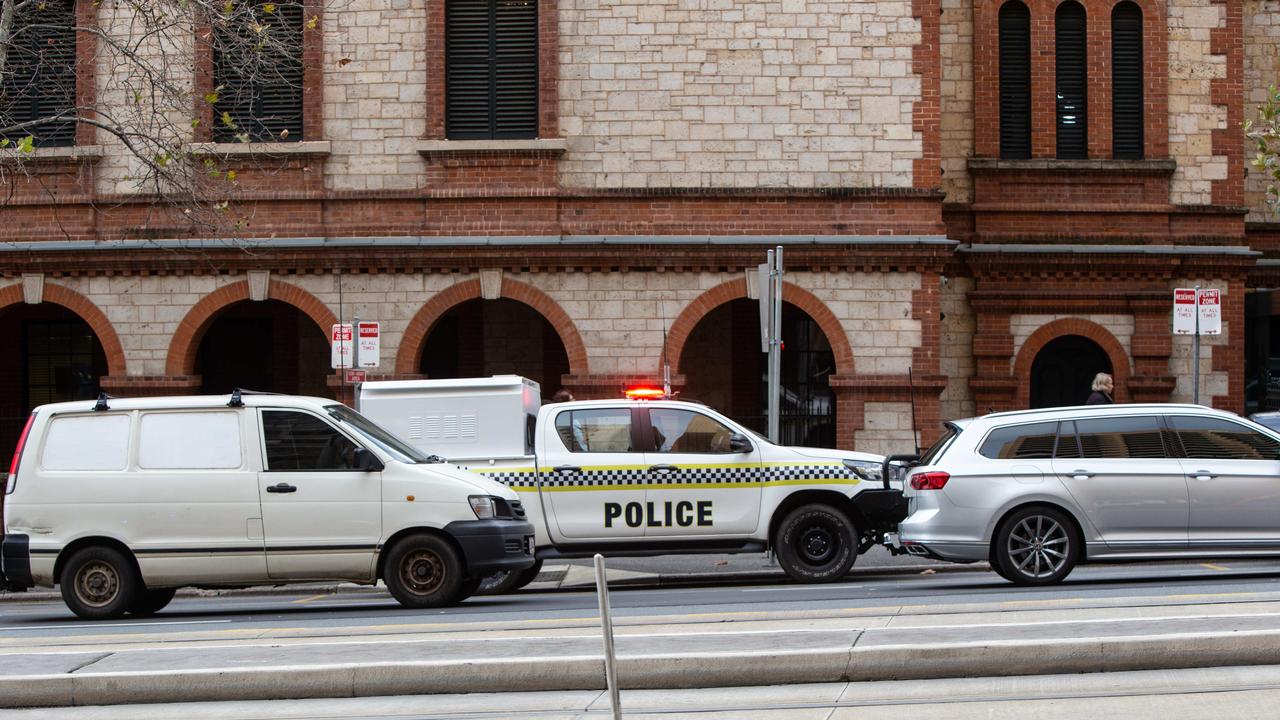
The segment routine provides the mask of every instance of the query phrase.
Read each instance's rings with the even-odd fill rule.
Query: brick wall
[[[973,4],[967,0],[942,0],[941,13],[941,63],[942,115],[941,119],[942,185],[948,203],[966,203],[972,201],[971,181],[965,162],[974,152],[974,127]]]
[[[1275,4],[1258,2],[1246,4],[1244,15],[1244,88],[1245,92],[1243,116],[1245,120],[1257,120],[1257,107],[1266,100],[1268,86],[1280,83],[1277,71],[1280,66],[1280,11]],[[1265,202],[1268,179],[1266,174],[1249,167],[1246,174],[1245,203],[1250,208],[1249,221],[1274,221],[1278,218]],[[1243,155],[1246,166],[1256,154],[1256,145],[1242,137],[1244,148]]]
[[[945,420],[974,416],[975,405],[968,381],[974,375],[973,342],[975,320],[967,301],[967,294],[973,287],[973,280],[967,277],[949,278],[941,294],[941,310],[944,316],[941,320],[940,366],[941,374],[947,378],[947,384],[940,397],[940,407],[941,419]]]

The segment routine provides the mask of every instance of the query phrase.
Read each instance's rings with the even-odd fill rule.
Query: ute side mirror
[[[736,433],[729,437],[729,448],[732,453],[748,453],[753,450],[753,446],[749,439],[744,435]]]
[[[385,468],[384,464],[377,456],[367,449],[362,447],[359,447],[354,450],[354,469],[369,472],[380,472]]]

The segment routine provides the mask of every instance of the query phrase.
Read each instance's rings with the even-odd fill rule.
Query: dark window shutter
[[[537,6],[535,0],[449,0],[446,9],[446,136],[451,139],[505,139],[537,137],[538,85]]]
[[[1000,157],[1010,159],[1026,159],[1031,157],[1030,55],[1030,14],[1027,6],[1016,0],[1011,0],[1002,6],[999,13],[999,81],[1000,103]]]
[[[218,28],[214,50],[214,85],[223,87],[214,106],[213,139],[219,142],[235,142],[242,133],[255,142],[278,141],[301,141],[303,137],[303,48],[304,8],[299,2],[275,2],[273,12],[268,13],[262,8],[266,3],[257,3],[254,20],[267,27],[269,41],[260,48],[253,30],[243,23],[238,27]]]
[[[0,123],[5,126],[51,118],[67,112],[68,117],[42,123],[10,134],[9,140],[16,141],[29,135],[33,136],[37,147],[74,146],[76,126],[74,111],[76,104],[76,53],[75,12],[73,0],[50,0],[42,4],[37,4],[16,18],[4,74],[0,99]]]
[[[1112,13],[1112,102],[1113,156],[1119,159],[1141,159],[1143,155],[1143,71],[1142,12],[1136,4],[1127,1],[1117,4]]]
[[[1086,16],[1084,8],[1078,3],[1070,0],[1059,5],[1056,15],[1056,93],[1057,158],[1066,159],[1083,159],[1087,157],[1087,117],[1086,96],[1087,80],[1086,57]]]

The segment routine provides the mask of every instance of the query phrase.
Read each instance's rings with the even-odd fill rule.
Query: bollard
[[[622,713],[616,671],[616,663],[610,604],[603,556],[597,553],[594,557],[594,564],[605,657],[605,667],[607,685],[609,692],[613,720],[622,720]]]

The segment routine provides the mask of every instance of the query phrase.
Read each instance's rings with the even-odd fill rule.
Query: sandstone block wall
[[[972,180],[968,173],[966,161],[974,152],[974,83],[973,60],[973,6],[966,0],[942,0],[940,25],[942,78],[941,85],[942,108],[941,127],[942,166],[943,170],[942,183],[947,203],[967,203],[972,201]]]
[[[1178,165],[1171,182],[1171,202],[1178,204],[1210,204],[1212,200],[1212,181],[1227,179],[1227,156],[1214,154],[1212,136],[1213,130],[1227,128],[1227,107],[1213,103],[1211,86],[1213,80],[1227,78],[1226,54],[1212,54],[1211,31],[1224,27],[1226,20],[1225,6],[1206,0],[1176,0],[1168,6],[1169,43],[1169,153]]]
[[[1280,85],[1280,8],[1275,3],[1256,0],[1248,0],[1244,5],[1244,74],[1245,104],[1243,116],[1247,120],[1256,120],[1259,105],[1265,101],[1269,85]],[[1265,203],[1268,180],[1264,174],[1251,168],[1246,172],[1245,199],[1250,211],[1247,219],[1251,221],[1277,221],[1277,216]],[[1246,164],[1250,163],[1256,154],[1255,144],[1242,138],[1245,144],[1244,157]]]
[[[975,371],[973,356],[973,337],[976,327],[976,321],[967,301],[967,294],[973,287],[973,280],[969,278],[950,278],[941,293],[941,309],[944,316],[941,322],[940,366],[942,374],[948,378],[948,383],[940,398],[940,415],[943,420],[948,420],[976,415],[973,396],[969,383]]]

